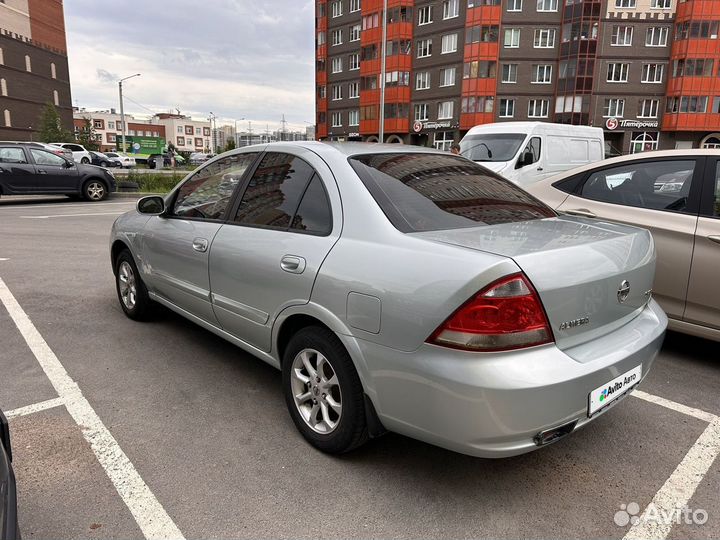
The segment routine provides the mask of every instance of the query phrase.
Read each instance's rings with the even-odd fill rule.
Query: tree
[[[76,131],[75,138],[77,143],[83,145],[87,150],[96,151],[100,148],[97,142],[97,134],[92,121],[89,117],[83,117],[83,126]]]
[[[48,102],[45,106],[40,117],[40,141],[48,143],[53,142],[65,142],[73,139],[71,132],[63,128],[60,117],[56,108],[52,103]]]
[[[234,137],[228,139],[224,149],[225,152],[235,149],[236,147]]]

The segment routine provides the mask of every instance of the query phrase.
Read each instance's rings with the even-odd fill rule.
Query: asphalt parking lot
[[[641,537],[720,538],[720,345],[671,333],[641,390],[582,430],[554,445],[521,457],[483,461],[389,434],[348,455],[330,458],[304,443],[286,412],[278,371],[169,311],[163,311],[150,323],[135,323],[124,316],[116,299],[107,246],[110,226],[117,215],[133,207],[134,200],[123,199],[91,204],[60,199],[0,198],[0,408],[9,414],[19,495],[20,525],[24,538],[320,538]],[[687,505],[688,515],[647,518],[649,507],[664,512]]]

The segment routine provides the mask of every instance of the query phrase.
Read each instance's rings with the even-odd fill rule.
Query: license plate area
[[[642,377],[642,365],[639,365],[634,368],[622,374],[601,386],[593,390],[588,397],[588,418],[597,414],[616,401],[639,383]]]

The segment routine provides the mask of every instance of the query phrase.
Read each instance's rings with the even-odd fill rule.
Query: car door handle
[[[542,171],[544,170],[543,167],[539,167],[538,166],[537,171]]]
[[[720,244],[720,235],[711,235],[707,237],[710,241]]]
[[[194,238],[192,244],[193,249],[199,252],[204,252],[207,250],[208,246],[208,240],[203,238]]]
[[[303,258],[298,256],[286,255],[281,260],[280,265],[283,270],[287,272],[292,273],[301,274],[304,270],[306,266],[306,260]]]
[[[594,213],[586,209],[574,209],[570,210],[564,210],[564,213],[575,216],[593,218],[598,217]]]
[[[38,172],[38,174],[47,174],[47,171],[45,170],[39,169]]]

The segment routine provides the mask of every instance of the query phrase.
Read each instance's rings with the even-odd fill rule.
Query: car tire
[[[115,276],[116,290],[121,307],[126,316],[131,319],[138,321],[146,320],[149,317],[153,303],[149,296],[147,289],[141,278],[134,260],[129,250],[125,249],[116,257],[114,272]]]
[[[81,164],[89,164],[90,162],[90,161],[87,157],[83,157],[82,159],[81,157]]]
[[[82,195],[86,200],[93,202],[98,202],[104,200],[108,197],[108,189],[104,182],[98,179],[93,178],[88,180],[83,184]]]
[[[313,326],[301,329],[290,340],[283,355],[282,374],[283,391],[291,418],[302,435],[311,445],[324,452],[334,454],[345,453],[365,443],[369,437],[365,413],[363,388],[358,374],[348,353],[336,335],[326,328]]]
[[[101,161],[100,166],[105,168],[109,167],[110,164],[106,161]]]

